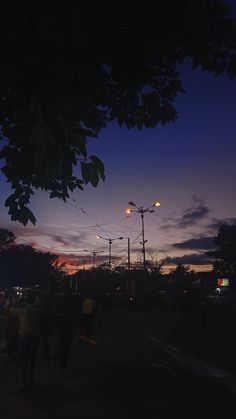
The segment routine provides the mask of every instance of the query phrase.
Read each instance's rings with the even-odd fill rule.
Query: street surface
[[[52,361],[49,367],[38,355],[36,376],[37,386],[26,395],[15,395],[14,390],[18,383],[17,365],[8,361],[1,365],[0,391],[1,397],[1,419],[20,418],[44,418],[71,419],[80,417],[82,419],[94,418],[125,419],[146,418],[165,419],[169,418],[194,419],[236,419],[236,400],[234,386],[234,376],[230,377],[232,385],[228,385],[228,378],[224,371],[201,360],[176,345],[177,337],[172,345],[170,336],[174,334],[173,325],[157,311],[135,311],[127,308],[115,307],[101,318],[97,319],[92,338],[89,340],[80,335],[78,329],[75,334],[68,370],[67,377],[58,376],[56,359]]]

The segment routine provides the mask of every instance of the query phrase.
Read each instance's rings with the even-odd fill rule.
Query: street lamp
[[[97,239],[103,239],[109,242],[109,270],[111,270],[111,247],[114,240],[122,240],[123,238],[124,237],[112,238],[114,239],[108,238],[107,238],[100,236],[96,236]]]
[[[79,268],[80,264],[78,263],[75,264],[77,270],[75,274],[75,290],[77,296],[78,293],[78,276]]]
[[[103,250],[99,251],[90,251],[86,249],[84,249],[84,252],[88,252],[92,254],[93,258],[93,269],[95,266],[95,258],[98,253],[105,252]]]
[[[145,271],[146,267],[145,247],[145,243],[148,241],[146,239],[145,241],[144,230],[144,214],[148,212],[148,213],[152,213],[155,211],[154,210],[150,208],[154,207],[158,207],[160,206],[160,202],[159,201],[155,201],[152,205],[146,208],[142,207],[144,206],[137,207],[137,206],[132,200],[131,202],[130,200],[129,205],[134,207],[137,209],[127,208],[126,211],[127,215],[131,215],[133,213],[131,212],[136,212],[140,214],[141,215],[142,229],[142,242],[139,243],[142,244],[143,262],[143,268]]]

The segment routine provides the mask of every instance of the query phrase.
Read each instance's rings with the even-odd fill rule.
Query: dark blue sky
[[[100,139],[89,141],[89,151],[102,159],[106,168],[106,182],[100,184],[96,189],[89,186],[84,193],[75,193],[67,205],[57,200],[49,200],[45,193],[37,193],[32,205],[38,220],[36,227],[23,228],[19,224],[11,223],[4,208],[7,189],[5,183],[1,181],[1,225],[15,231],[22,243],[31,243],[44,249],[58,250],[67,254],[74,250],[76,255],[80,254],[79,250],[104,250],[104,258],[107,253],[107,241],[95,239],[97,234],[109,238],[124,236],[124,240],[115,242],[112,250],[114,255],[127,257],[127,237],[131,238],[132,261],[141,260],[140,243],[141,220],[138,213],[127,219],[124,212],[130,200],[147,207],[157,199],[161,201],[161,207],[156,209],[155,214],[147,214],[145,218],[148,257],[159,259],[168,256],[170,262],[183,255],[188,255],[186,261],[198,263],[203,261],[199,255],[216,231],[216,226],[219,220],[235,218],[236,196],[234,182],[236,175],[236,167],[235,163],[236,149],[235,135],[236,131],[236,82],[228,80],[224,75],[215,78],[206,72],[192,71],[189,62],[180,67],[186,93],[178,96],[175,103],[178,111],[178,117],[175,123],[158,127],[152,130],[128,130],[112,124],[100,134]]]

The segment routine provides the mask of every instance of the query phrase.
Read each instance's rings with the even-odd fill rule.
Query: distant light
[[[130,214],[134,211],[132,209],[128,208],[127,207],[126,212],[128,214]]]
[[[221,278],[217,279],[217,285],[220,287],[225,287],[229,286],[229,279],[227,278]]]
[[[156,201],[153,205],[157,207],[159,207],[161,205],[159,201]]]
[[[102,237],[98,235],[97,234],[96,238],[99,239]]]
[[[133,299],[131,296],[130,298],[131,302]]]

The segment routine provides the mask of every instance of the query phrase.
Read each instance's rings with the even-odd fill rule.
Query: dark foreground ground
[[[169,418],[236,419],[236,406],[234,370],[227,355],[227,348],[224,344],[222,334],[225,328],[221,328],[217,335],[215,328],[207,335],[193,325],[187,333],[181,325],[176,325],[171,316],[156,309],[149,311],[141,311],[118,307],[114,307],[112,311],[106,313],[103,319],[97,320],[94,330],[94,336],[90,340],[83,338],[76,330],[68,370],[68,377],[58,376],[56,360],[52,360],[49,366],[38,355],[36,376],[37,386],[26,395],[16,395],[12,393],[18,384],[18,365],[8,361],[0,364],[1,371],[0,384],[0,419],[17,418],[51,418],[79,418],[83,419],[94,418],[124,419],[139,418],[152,418],[165,419]],[[231,332],[230,337],[225,330],[226,345],[233,339]],[[230,357],[233,357],[233,348],[229,348]]]

